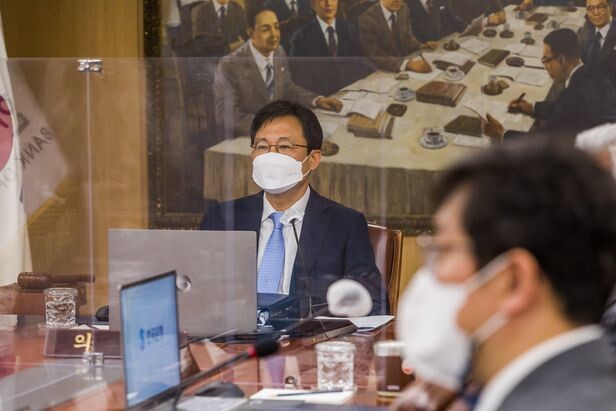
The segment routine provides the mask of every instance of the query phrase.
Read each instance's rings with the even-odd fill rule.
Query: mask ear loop
[[[314,150],[311,150],[308,154],[305,159],[301,161],[302,166],[303,164],[307,159],[311,157],[311,155]],[[302,172],[302,179],[304,178],[311,173],[312,170],[309,169],[304,175]],[[300,168],[301,170],[301,167]]]

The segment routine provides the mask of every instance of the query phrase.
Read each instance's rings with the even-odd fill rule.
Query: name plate
[[[120,332],[116,331],[92,329],[48,329],[46,335],[44,353],[45,357],[80,358],[86,352],[102,352],[105,358],[121,358],[121,347]]]

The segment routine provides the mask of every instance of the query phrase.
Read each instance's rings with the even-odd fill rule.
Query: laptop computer
[[[121,286],[119,291],[120,295],[122,349],[123,355],[126,408],[149,404],[152,405],[155,398],[172,396],[180,382],[179,334],[177,312],[176,273],[172,271]]]
[[[125,403],[127,409],[172,409],[175,396],[179,393],[181,377],[179,346],[179,333],[176,282],[176,272],[172,271],[120,286],[119,293],[120,302],[122,347],[124,371]],[[248,401],[240,399],[216,399],[198,398],[184,401],[187,407],[198,405],[215,405],[219,409],[232,409]]]
[[[256,330],[256,309],[257,305],[256,278],[257,244],[256,233],[244,231],[160,230],[130,229],[110,229],[109,234],[109,309],[110,329],[117,330],[121,327],[118,303],[118,286],[148,277],[155,273],[175,270],[177,274],[178,302],[180,331],[186,331],[190,336],[209,337],[227,333],[249,333]]]

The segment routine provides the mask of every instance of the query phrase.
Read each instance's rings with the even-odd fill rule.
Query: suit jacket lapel
[[[246,202],[245,209],[238,212],[239,215],[246,219],[242,221],[238,221],[237,227],[241,227],[243,230],[250,231],[255,231],[257,234],[257,246],[258,246],[263,210],[263,191],[262,191],[250,197],[250,200]]]
[[[286,65],[284,64],[286,57],[282,50],[282,46],[279,46],[274,52],[273,61],[274,59],[274,100],[280,99],[284,98],[284,81],[286,73]]]
[[[252,82],[254,86],[263,99],[263,101],[269,101],[266,90],[265,84],[250,48],[249,44],[250,40],[248,40],[243,47],[246,49],[241,53],[237,54],[242,60],[246,60],[247,64],[243,65],[247,68],[248,74],[248,78],[252,78],[254,80]],[[243,61],[238,62],[241,68]]]
[[[391,54],[394,49],[395,51],[395,41],[391,30],[388,25],[386,18],[381,8],[380,4],[377,4],[376,17],[376,21],[378,26],[376,30],[380,33],[384,33],[387,38],[387,44],[390,45],[389,50],[384,50]],[[397,27],[400,27],[399,23]]]
[[[310,27],[310,38],[315,39],[316,43],[315,46],[317,47],[318,51],[317,55],[328,56],[329,54],[328,46],[325,37],[324,33],[321,31],[321,27],[318,21],[316,16],[311,20]]]
[[[613,19],[612,23],[605,40],[603,46],[601,50],[601,59],[607,59],[610,54],[614,52],[614,48],[616,47],[616,19]]]
[[[305,214],[303,218],[299,244],[304,258],[305,270],[308,276],[310,276],[319,255],[329,228],[332,216],[329,204],[317,193],[311,189],[311,193],[306,208]],[[304,288],[305,284],[302,280],[304,273],[300,256],[298,252],[295,259],[293,272],[296,279],[296,287]]]

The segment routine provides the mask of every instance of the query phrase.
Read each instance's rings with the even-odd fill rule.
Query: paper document
[[[541,58],[543,55],[543,49],[540,47],[536,46],[526,45],[519,54],[520,56],[525,57]]]
[[[534,69],[522,69],[518,74],[515,79],[516,82],[529,85],[538,87],[542,87],[546,85],[550,79],[549,75],[546,71],[542,71]]]
[[[389,92],[398,82],[397,80],[390,78],[385,77],[381,77],[372,80],[361,86],[361,90],[377,93],[383,94]]]
[[[524,65],[525,67],[541,69],[544,70],[545,68],[540,58],[537,58],[527,57],[525,58],[524,59]]]
[[[442,73],[442,71],[437,69],[436,67],[432,66],[432,71],[427,73],[419,73],[411,71],[405,71],[404,73],[408,74],[410,78],[418,80],[426,81],[426,82],[434,80],[437,77]]]
[[[277,396],[280,394],[303,393],[310,393],[310,390],[275,389],[269,388],[265,388],[250,397],[251,399],[268,400],[290,400],[303,401],[307,403],[320,404],[344,404],[350,401],[354,395],[354,391],[350,390],[346,391],[326,393],[319,393],[302,395],[286,396]]]
[[[460,52],[456,51],[454,52],[449,52],[444,54],[437,59],[437,60],[449,63],[454,64],[461,67],[462,66],[467,63],[470,59],[470,57]]]
[[[523,119],[523,115],[519,113],[508,113],[508,103],[503,102],[491,101],[483,95],[479,95],[466,102],[465,106],[475,113],[479,115],[484,119],[486,119],[488,113],[498,121],[501,123],[510,122],[516,123]]]
[[[478,148],[483,148],[488,147],[491,143],[490,139],[486,136],[480,137],[469,136],[463,135],[456,135],[452,140],[454,145],[463,147]]]
[[[546,85],[550,78],[548,74],[545,70],[539,70],[532,68],[519,68],[504,66],[502,66],[493,71],[491,74],[495,76],[507,78],[518,83],[539,87],[542,87]]]
[[[359,100],[363,98],[367,95],[367,91],[352,90],[351,91],[347,91],[342,97],[343,100],[353,100],[351,101]]]
[[[359,331],[366,331],[373,330],[382,326],[392,321],[396,317],[389,315],[375,315],[377,316],[356,317],[344,318],[336,317],[320,316],[315,319],[341,320],[349,320],[357,327]]]
[[[460,43],[462,48],[471,52],[475,54],[481,54],[487,51],[491,47],[490,44],[477,38],[471,38]]]
[[[332,136],[337,130],[339,126],[339,124],[331,121],[323,121],[319,120],[323,133],[324,137],[327,138]]]
[[[319,114],[325,114],[335,116],[345,117],[353,113],[362,115],[373,120],[377,117],[383,108],[383,104],[365,99],[356,101],[346,100],[342,100],[343,105],[341,111],[337,112],[321,110],[315,110]]]

